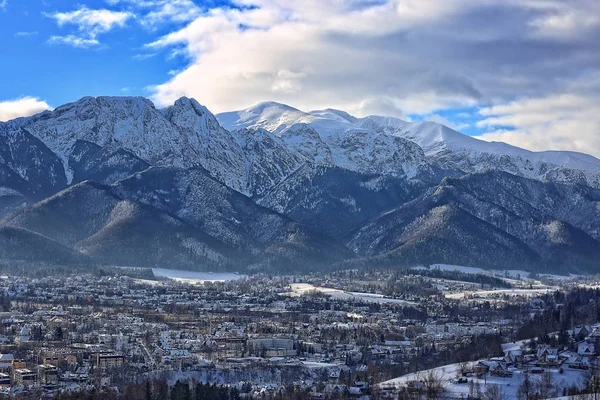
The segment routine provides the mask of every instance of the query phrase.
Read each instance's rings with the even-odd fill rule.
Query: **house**
[[[31,329],[27,326],[23,326],[20,331],[18,335],[15,339],[15,343],[22,343],[29,342],[31,339]]]
[[[587,325],[579,325],[581,326],[576,326],[572,332],[573,336],[580,337],[586,337],[592,333],[592,329],[591,326]]]
[[[52,383],[56,383],[58,380],[58,370],[56,366],[48,364],[42,364],[37,367],[38,372],[39,382],[46,384]]]
[[[489,371],[490,367],[490,362],[488,361],[478,361],[473,368],[473,372],[478,376],[484,375],[485,374]]]
[[[323,391],[325,393],[330,395],[339,396],[343,394],[343,393],[347,391],[347,386],[342,384],[329,384],[327,385],[326,385]]]
[[[513,374],[512,371],[509,371],[505,363],[497,362],[495,364],[491,365],[489,371],[491,375],[501,377],[512,377]]]
[[[14,372],[14,380],[16,385],[29,386],[35,384],[36,380],[36,374],[32,371],[23,367],[22,369],[16,369]]]
[[[592,343],[585,341],[578,344],[578,348],[577,353],[582,356],[591,356],[595,355],[595,345]]]
[[[292,339],[278,338],[264,338],[260,339],[252,339],[247,341],[247,346],[250,354],[265,357],[283,357],[296,356],[298,351],[294,347],[294,342]]]
[[[479,376],[483,375],[488,372],[492,375],[500,377],[508,377],[512,376],[512,372],[508,370],[507,364],[501,361],[487,360],[482,360],[477,363],[474,368],[474,372]]]
[[[96,353],[96,365],[100,368],[110,368],[119,367],[124,364],[124,356],[120,354],[106,353]]]
[[[508,350],[504,358],[504,361],[509,364],[517,364],[523,361],[523,354],[522,350],[510,350],[509,352]]]
[[[565,364],[566,365],[570,368],[577,369],[582,369],[586,370],[590,368],[590,365],[589,360],[587,357],[583,357],[577,354],[572,354],[574,355],[571,355],[566,359]]]
[[[13,354],[0,354],[0,371],[7,372],[7,371],[11,371],[13,367],[14,358]]]
[[[57,367],[59,366],[60,362],[59,358],[55,356],[46,356],[43,358],[44,364],[49,364],[54,366]]]
[[[540,362],[553,365],[557,365],[559,361],[558,352],[557,348],[546,345],[542,346],[539,346],[536,353],[537,360]]]
[[[12,383],[11,380],[10,375],[5,373],[0,373],[0,387],[10,387]]]

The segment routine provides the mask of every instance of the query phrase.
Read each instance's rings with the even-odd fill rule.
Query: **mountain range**
[[[215,271],[227,270],[276,272],[368,267],[403,267],[441,263],[488,268],[579,273],[600,272],[600,160],[582,153],[553,151],[533,152],[502,143],[482,141],[433,122],[414,123],[391,117],[373,116],[358,119],[342,111],[330,109],[305,112],[276,102],[261,103],[244,110],[214,115],[194,99],[182,98],[163,110],[141,97],[88,97],[33,116],[0,123],[0,259],[64,265],[90,264],[176,268]]]

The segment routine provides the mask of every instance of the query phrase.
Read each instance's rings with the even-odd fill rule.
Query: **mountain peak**
[[[309,114],[323,118],[336,119],[340,121],[352,123],[357,123],[358,119],[345,111],[340,110],[331,108],[326,108],[328,109],[310,111]]]
[[[196,109],[207,109],[199,103],[196,99],[183,96],[178,99],[174,102],[173,106],[184,107],[192,107]]]
[[[217,118],[222,126],[226,129],[230,130],[234,130],[246,128],[263,128],[272,132],[281,127],[286,126],[306,116],[310,115],[293,107],[280,103],[269,101],[255,104],[243,110],[229,112],[218,114]]]
[[[250,112],[261,113],[270,108],[273,108],[281,110],[288,111],[302,112],[302,111],[286,104],[281,103],[273,101],[263,101],[265,102],[260,102],[253,105],[242,111]]]
[[[135,107],[139,108],[146,107],[155,108],[154,102],[144,97],[138,96],[99,96],[95,97],[91,96],[85,96],[74,102],[65,104],[56,108],[55,111],[59,111],[75,108],[96,107],[100,108],[109,107]]]

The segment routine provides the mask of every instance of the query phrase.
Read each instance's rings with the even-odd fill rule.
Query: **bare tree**
[[[488,384],[485,392],[483,395],[483,399],[486,400],[507,400],[507,397],[502,386],[501,386],[497,384]]]
[[[427,399],[437,399],[441,397],[447,389],[445,381],[443,379],[443,375],[433,370],[427,372],[423,381],[425,393]]]
[[[525,371],[523,375],[523,381],[518,389],[517,396],[519,400],[530,400],[534,399],[535,395],[535,383],[532,379],[528,371]]]
[[[462,362],[460,363],[459,363],[457,371],[457,378],[459,378],[463,376],[469,372],[472,372],[473,368],[471,363],[467,362]]]
[[[557,387],[554,381],[551,371],[546,370],[542,375],[537,383],[537,391],[542,399],[547,399],[552,398],[557,396]]]
[[[600,400],[600,377],[597,371],[593,371],[595,372],[591,372],[587,382],[587,387],[590,393],[588,398],[591,399],[596,400]]]

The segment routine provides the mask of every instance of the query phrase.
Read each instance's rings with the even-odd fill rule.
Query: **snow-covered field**
[[[486,298],[492,296],[505,295],[513,297],[516,296],[532,297],[556,291],[559,288],[555,287],[541,287],[543,288],[525,289],[501,289],[497,290],[477,291],[470,291],[454,293],[446,293],[444,297],[451,299],[461,299],[467,296],[472,295],[476,297],[482,298]]]
[[[472,274],[487,274],[490,272],[480,268],[462,266],[442,264],[435,264],[431,265],[429,269],[433,270],[438,269],[436,270],[449,271],[454,271]],[[427,269],[427,268],[423,266],[419,266],[412,269],[419,270]]]
[[[432,270],[455,271],[470,274],[482,274],[501,278],[515,287],[511,289],[477,290],[470,291],[450,292],[445,293],[445,296],[450,299],[461,299],[467,296],[472,296],[478,298],[484,298],[501,295],[530,297],[542,295],[557,290],[557,286],[548,286],[543,284],[538,280],[533,280],[528,272],[521,270],[505,270],[501,271],[495,270],[485,270],[480,268],[443,264],[434,264],[428,268]],[[554,275],[539,275],[558,280],[568,279],[571,277]],[[414,269],[426,269],[421,266]]]
[[[300,283],[291,284],[292,291],[284,294],[285,295],[296,297],[301,296],[309,292],[316,290],[335,299],[350,301],[370,302],[384,304],[414,304],[411,302],[399,299],[388,298],[378,294],[367,293],[349,292],[336,289],[312,286],[312,284]]]
[[[311,361],[307,360],[309,361],[302,361],[301,363],[304,367],[309,368],[330,368],[337,367],[341,366],[339,364],[329,363],[315,361]]]
[[[447,393],[452,396],[466,398],[469,393],[469,383],[455,383],[460,364],[451,364],[445,366],[406,375],[379,384],[381,388],[390,387],[399,388],[405,386],[408,382],[423,379],[432,371],[445,383]],[[503,392],[505,398],[518,398],[517,393],[519,386],[523,380],[523,375],[521,371],[515,370],[512,377],[504,378],[488,375],[487,378],[480,378],[472,377],[468,379],[479,385],[482,392],[485,392],[488,386],[493,385],[499,385]],[[556,396],[562,394],[562,388],[576,386],[582,388],[585,384],[585,380],[584,373],[581,371],[564,368],[564,373],[560,374],[558,369],[551,370],[553,381],[558,389]],[[539,375],[529,375],[535,380],[540,379]]]
[[[434,264],[429,267],[429,269],[436,269],[446,271],[456,271],[471,274],[482,274],[509,279],[530,279],[530,273],[523,270],[488,270],[480,268],[445,264]],[[577,277],[577,275],[566,276],[550,274],[539,274],[540,277],[545,277],[557,280],[570,279],[568,278]],[[413,268],[416,269],[424,269],[427,267],[421,266]]]
[[[156,277],[162,277],[172,279],[176,281],[194,284],[202,284],[206,282],[223,282],[245,278],[245,275],[230,273],[217,273],[203,272],[156,268],[151,268]]]

